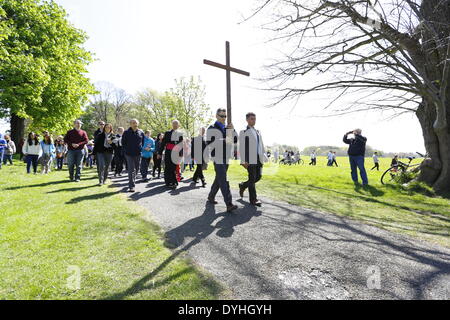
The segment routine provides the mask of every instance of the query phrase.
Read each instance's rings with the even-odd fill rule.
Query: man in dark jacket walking
[[[356,130],[346,133],[343,140],[345,144],[349,144],[348,154],[349,156],[351,168],[351,175],[354,182],[356,185],[358,182],[358,174],[357,170],[359,169],[362,181],[363,186],[367,186],[369,184],[365,167],[364,163],[365,159],[365,152],[366,148],[367,138],[362,136],[362,129],[356,129]],[[348,138],[349,134],[354,134],[354,138]]]
[[[206,142],[205,137],[206,129],[201,127],[200,131],[200,135],[192,139],[191,148],[191,157],[193,162],[195,161],[197,166],[196,170],[193,176],[193,181],[196,185],[199,179],[201,180],[203,189],[206,185],[206,181],[204,176],[203,171],[206,165],[204,155],[206,147]]]
[[[140,167],[141,156],[141,152],[144,141],[144,132],[138,128],[139,124],[139,120],[134,119],[130,121],[130,128],[123,133],[122,139],[122,143],[123,151],[127,164],[128,169],[129,185],[129,192],[135,192],[135,186],[136,176]]]
[[[227,173],[229,166],[229,159],[233,156],[234,147],[238,139],[235,131],[233,125],[226,125],[225,122],[227,118],[227,111],[224,109],[218,109],[216,115],[217,121],[207,129],[207,142],[208,148],[212,149],[211,154],[214,163],[215,173],[215,179],[208,197],[208,201],[213,204],[217,204],[215,197],[220,189],[227,207],[227,212],[235,211],[238,207],[233,204],[229,183],[227,179]],[[228,137],[228,130],[233,134]]]

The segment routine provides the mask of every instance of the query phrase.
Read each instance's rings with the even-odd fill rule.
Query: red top
[[[71,150],[83,150],[85,145],[89,142],[89,140],[86,132],[82,130],[79,130],[73,129],[69,131],[68,131],[64,139],[64,142],[68,144],[68,149]],[[79,148],[74,148],[73,149],[72,144],[79,144]]]

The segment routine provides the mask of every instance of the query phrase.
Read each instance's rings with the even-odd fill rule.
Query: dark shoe
[[[135,191],[135,188],[129,188],[129,192],[132,193],[136,192]]]
[[[216,200],[208,197],[208,202],[214,205],[217,205],[218,203],[219,202],[215,201]]]
[[[251,204],[258,207],[262,207],[262,202],[258,200],[255,201],[251,203]]]
[[[241,198],[245,198],[244,197],[245,188],[244,188],[242,183],[240,183],[239,186],[239,194]]]
[[[227,206],[227,212],[229,212],[229,213],[238,209],[238,206],[234,205],[231,205]]]
[[[206,181],[204,180],[202,180],[202,186],[204,189],[207,185]]]

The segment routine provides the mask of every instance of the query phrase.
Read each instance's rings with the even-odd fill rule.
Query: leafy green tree
[[[176,87],[170,90],[174,97],[180,102],[176,109],[178,119],[182,127],[190,137],[197,135],[199,129],[212,121],[213,117],[210,109],[205,102],[205,89],[200,78],[195,79],[192,75],[188,80],[182,78],[175,80],[176,84]]]
[[[136,96],[134,110],[131,114],[142,122],[142,127],[152,130],[154,134],[166,131],[171,127],[171,122],[175,119],[179,120],[181,125],[181,129],[185,131],[186,135],[190,137],[195,136],[200,128],[212,121],[212,114],[210,109],[206,104],[204,100],[205,96],[205,89],[200,79],[195,80],[193,76],[188,80],[182,78],[176,81],[176,86],[168,91],[162,94],[150,89],[139,92]]]
[[[93,61],[91,53],[85,50],[83,46],[87,38],[85,33],[71,25],[63,8],[51,1],[27,0],[0,0],[0,116],[11,118],[12,139],[18,141],[24,134],[25,119],[31,120],[31,129],[44,129],[52,131],[63,131],[69,127],[74,119],[82,114],[82,107],[86,104],[88,95],[94,93],[94,88],[86,76],[88,64]]]

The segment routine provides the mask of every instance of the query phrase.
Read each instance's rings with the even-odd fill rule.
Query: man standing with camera
[[[359,169],[362,181],[363,186],[367,186],[369,184],[365,167],[364,163],[365,159],[365,152],[366,148],[367,138],[362,136],[362,129],[356,129],[345,134],[344,139],[343,138],[344,143],[349,144],[348,154],[349,156],[351,168],[351,173],[352,179],[356,185],[358,182],[358,174],[357,170]],[[355,136],[352,138],[347,137],[352,134]]]

